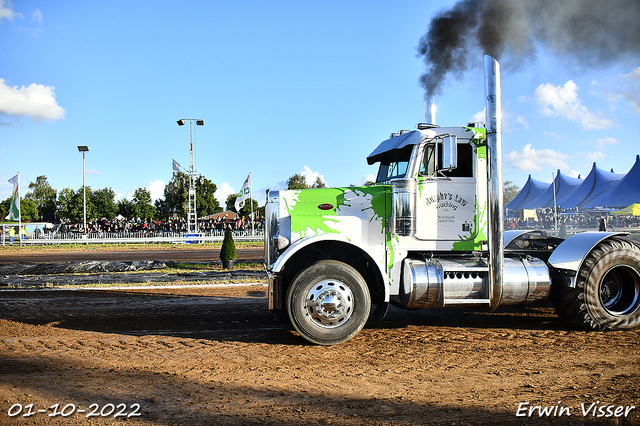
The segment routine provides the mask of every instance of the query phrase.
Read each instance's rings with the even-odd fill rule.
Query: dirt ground
[[[100,260],[109,261],[134,261],[139,260],[160,261],[164,260],[181,261],[219,261],[220,249],[186,248],[182,246],[178,246],[172,249],[164,249],[159,246],[153,249],[148,247],[137,250],[116,250],[94,249],[90,247],[78,247],[69,251],[50,251],[29,247],[23,252],[11,250],[0,250],[0,264],[15,263],[69,262],[74,261]],[[244,260],[264,260],[264,248],[251,248],[238,250]]]
[[[405,311],[393,308],[382,322],[370,322],[361,333],[345,344],[329,347],[312,346],[292,331],[286,318],[276,318],[267,310],[266,287],[262,283],[250,285],[84,290],[0,290],[0,425],[70,424],[211,425],[242,424],[304,425],[311,424],[366,425],[461,424],[640,424],[640,330],[621,332],[578,332],[565,327],[548,306],[498,310],[490,314],[468,309]]]

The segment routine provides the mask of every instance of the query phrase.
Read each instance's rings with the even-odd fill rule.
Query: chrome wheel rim
[[[353,312],[353,306],[354,300],[353,295],[349,287],[339,280],[330,280],[326,279],[316,283],[309,291],[305,300],[305,305],[306,315],[317,325],[327,328],[335,328],[345,323],[351,316]]]

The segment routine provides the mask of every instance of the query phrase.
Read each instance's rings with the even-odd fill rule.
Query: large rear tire
[[[330,260],[315,263],[302,272],[294,279],[287,292],[286,304],[290,320],[295,329],[306,339],[313,343],[324,345],[332,345],[342,343],[349,340],[360,331],[368,319],[371,306],[371,300],[368,288],[362,276],[352,267],[344,263]]]
[[[552,300],[557,314],[565,321],[578,328],[590,330],[621,330],[634,328],[640,325],[640,248],[631,241],[623,237],[613,237],[599,243],[586,257],[577,275],[575,288],[552,286]]]

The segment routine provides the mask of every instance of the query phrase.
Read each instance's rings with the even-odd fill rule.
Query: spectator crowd
[[[616,229],[635,227],[640,227],[640,217],[635,216],[608,215],[604,212],[562,212],[558,211],[557,218],[557,226],[558,230],[563,224],[568,229],[600,229],[603,218],[608,227]],[[552,208],[537,208],[534,217],[526,218],[505,218],[505,230],[520,229],[532,229],[549,230],[556,229],[556,216]]]
[[[176,237],[184,236],[189,234],[188,225],[185,218],[165,221],[159,221],[137,218],[128,219],[119,217],[111,220],[104,218],[87,222],[87,234],[92,238],[115,238]],[[253,222],[248,218],[219,218],[198,218],[198,234],[204,236],[223,236],[226,227],[230,228],[235,236],[251,236],[253,231],[255,235],[261,235],[264,224],[261,220]],[[21,238],[54,239],[76,238],[83,234],[84,223],[68,220],[64,220],[55,225],[42,227],[37,226],[27,232],[27,227],[23,226],[19,233]],[[12,236],[18,237],[18,224],[14,225],[3,225],[7,240]]]

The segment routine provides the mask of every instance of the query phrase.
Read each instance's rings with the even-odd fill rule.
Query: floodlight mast
[[[88,146],[77,146],[79,152],[82,152],[83,158],[83,217],[84,225],[83,232],[85,233],[87,232],[86,209],[86,197],[85,174],[85,153],[89,151]]]
[[[178,119],[177,124],[182,127],[188,120],[190,125],[190,155],[189,178],[188,203],[189,207],[187,219],[187,228],[189,233],[194,233],[198,232],[196,205],[195,176],[196,172],[194,166],[193,134],[193,122],[195,121],[197,126],[204,126],[204,120],[200,119]]]

